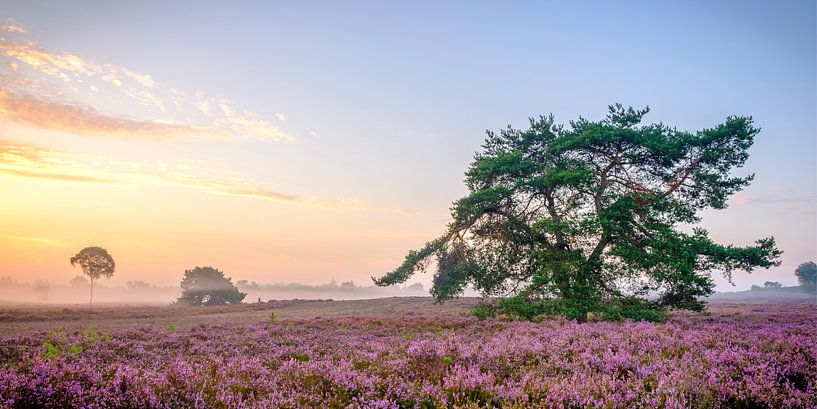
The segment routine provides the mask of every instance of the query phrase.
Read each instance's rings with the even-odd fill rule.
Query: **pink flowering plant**
[[[312,407],[392,408],[498,407],[607,408],[729,408],[738,407],[817,408],[817,322],[813,305],[769,306],[745,306],[743,314],[733,315],[674,314],[664,323],[632,322],[604,322],[580,324],[560,318],[539,323],[501,319],[407,317],[399,318],[344,318],[187,326],[170,332],[161,326],[137,326],[101,335],[96,332],[31,332],[7,336],[0,343],[0,407],[138,408],[289,408]],[[57,354],[43,346],[46,342],[59,349]]]

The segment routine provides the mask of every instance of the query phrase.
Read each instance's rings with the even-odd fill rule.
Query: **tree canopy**
[[[431,292],[440,301],[459,295],[469,284],[487,296],[510,297],[499,304],[528,316],[537,313],[559,313],[584,321],[589,312],[646,319],[669,308],[701,310],[704,306],[699,297],[713,293],[712,272],[719,271],[731,280],[732,271],[779,265],[779,252],[772,237],[757,240],[754,246],[717,245],[698,224],[701,209],[726,209],[729,196],[749,185],[754,175],[734,176],[733,171],[743,165],[759,129],[753,127],[751,117],[730,117],[720,125],[694,132],[681,131],[663,124],[641,124],[649,108],[639,110],[612,105],[605,119],[593,122],[580,117],[566,126],[556,124],[553,115],[531,119],[527,131],[509,127],[498,132],[488,131],[485,143],[466,173],[465,183],[470,194],[452,204],[452,220],[444,234],[418,250],[409,252],[401,266],[373,281],[382,286],[403,282],[435,260],[437,268]]]
[[[775,281],[767,281],[765,282],[764,283],[764,288],[770,288],[772,289],[781,288],[784,286],[780,283]]]
[[[104,248],[98,247],[86,247],[70,259],[71,266],[79,264],[84,274],[90,278],[90,303],[92,303],[93,297],[93,281],[102,277],[109,278],[114,274],[115,268],[115,262],[111,255]]]
[[[246,295],[246,293],[239,292],[238,288],[231,282],[231,278],[225,276],[223,272],[217,269],[210,267],[196,267],[190,270],[186,270],[181,284],[182,293],[176,304],[181,305],[204,306],[235,304],[240,304]]]
[[[817,290],[817,264],[811,262],[805,262],[799,265],[795,271],[795,274],[798,278],[800,284],[803,288],[808,290],[813,291]]]

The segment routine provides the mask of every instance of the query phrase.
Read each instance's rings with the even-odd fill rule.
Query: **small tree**
[[[92,304],[93,298],[93,281],[102,277],[109,278],[114,274],[115,268],[115,263],[113,258],[104,248],[98,247],[86,247],[69,260],[72,266],[80,265],[84,274],[90,278],[90,297],[89,304]]]
[[[77,289],[86,287],[89,285],[89,281],[84,276],[80,275],[77,275],[70,280],[69,281],[69,285]]]
[[[223,272],[217,269],[210,267],[196,267],[190,270],[186,270],[181,285],[182,293],[177,301],[177,305],[205,306],[235,304],[240,304],[246,295],[246,293],[239,292],[238,288],[231,282],[231,278],[225,276]]]
[[[811,262],[805,262],[799,265],[795,271],[795,275],[797,276],[800,286],[809,291],[817,291],[817,263],[809,261]]]
[[[724,123],[692,133],[661,124],[641,124],[649,109],[638,110],[617,105],[609,107],[609,115],[599,122],[580,118],[566,126],[556,124],[552,116],[531,119],[529,130],[506,129],[490,133],[466,174],[467,196],[454,203],[448,231],[419,250],[409,252],[401,266],[373,281],[382,286],[402,283],[435,260],[438,269],[430,292],[440,301],[459,295],[469,285],[489,296],[514,296],[499,303],[509,312],[524,316],[560,312],[583,323],[591,311],[612,318],[654,319],[668,308],[703,310],[701,298],[713,292],[712,272],[719,271],[730,279],[732,271],[777,266],[780,253],[772,237],[757,240],[755,245],[741,247],[715,243],[703,228],[681,229],[682,225],[697,225],[703,209],[725,209],[729,197],[751,183],[754,175],[734,176],[750,155],[748,151],[759,131],[748,117],[728,117]]]
[[[768,281],[764,282],[764,287],[768,289],[782,288],[783,285],[782,284],[778,282],[777,282]]]

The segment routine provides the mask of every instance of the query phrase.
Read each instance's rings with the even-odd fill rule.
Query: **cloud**
[[[302,198],[270,190],[260,187],[246,187],[239,185],[235,185],[219,183],[204,185],[209,192],[224,195],[262,199],[282,203],[340,210],[366,210],[365,206],[359,201],[334,201],[317,198]]]
[[[197,125],[151,121],[144,121],[99,113],[92,107],[56,101],[47,100],[28,94],[16,93],[0,87],[0,115],[8,120],[41,128],[72,133],[80,135],[101,136],[113,138],[158,141],[209,140],[237,140],[246,139],[251,135],[256,139],[282,141],[290,144],[294,139],[266,122],[232,113],[228,119],[211,125]],[[145,104],[149,105],[157,102],[146,96]],[[246,129],[253,133],[248,134]]]
[[[101,155],[79,154],[49,149],[31,145],[12,143],[0,137],[0,176],[78,183],[108,184],[130,186],[152,186],[171,187],[213,194],[256,199],[291,205],[337,210],[374,211],[411,215],[411,211],[398,208],[383,208],[369,209],[358,200],[334,200],[312,197],[303,197],[278,191],[256,181],[219,169],[216,165],[199,161],[181,161],[167,162],[155,160],[139,161],[124,161]]]
[[[141,74],[135,73],[126,69],[122,69],[122,72],[127,76],[133,79],[143,86],[150,88],[156,88],[157,84],[150,75],[145,74]]]
[[[83,75],[87,76],[92,75],[100,71],[99,67],[85,62],[85,61],[77,56],[70,54],[53,54],[46,51],[31,41],[25,41],[14,43],[8,41],[0,38],[0,49],[5,56],[26,64],[36,71],[56,77],[66,82],[72,81],[68,74],[75,75]]]
[[[754,197],[744,193],[738,193],[731,198],[732,203],[737,206],[764,205],[776,204],[793,205],[806,204],[815,202],[815,198],[782,197]]]
[[[286,115],[281,113],[276,113],[275,115],[277,119],[278,119],[283,122],[285,122],[287,119]]]
[[[12,19],[7,19],[5,24],[0,26],[0,30],[8,32],[26,34],[28,34],[28,30],[23,26]]]
[[[97,63],[70,53],[50,52],[31,40],[12,41],[0,37],[0,90],[2,101],[0,118],[48,129],[54,129],[84,135],[130,139],[167,140],[195,140],[199,139],[240,140],[252,139],[292,143],[295,138],[268,120],[237,106],[230,99],[209,97],[202,90],[190,95],[176,88],[162,84],[150,75],[112,64]],[[98,106],[115,107],[121,114],[102,114]],[[13,23],[6,23],[4,30],[22,34],[27,32],[15,30]],[[281,113],[275,117],[283,122],[285,118]]]
[[[105,115],[101,114],[90,107],[43,100],[31,95],[19,94],[0,88],[0,114],[13,121],[42,128],[68,132],[84,135],[93,135],[132,139],[163,140],[184,138],[207,134],[207,129],[197,129],[192,126],[141,121]]]
[[[223,98],[219,101],[219,105],[226,119],[218,122],[230,129],[234,129],[237,132],[247,132],[261,139],[271,139],[289,143],[294,142],[294,138],[283,132],[276,126],[262,119],[257,118],[254,114],[248,113],[238,113],[230,100]]]
[[[106,179],[89,176],[65,174],[17,169],[8,169],[0,168],[0,174],[25,177],[68,182],[99,183],[114,183],[114,181]]]
[[[412,216],[416,214],[415,212],[408,209],[402,208],[377,208],[376,211],[386,213],[392,213],[404,216]]]
[[[68,245],[58,240],[35,237],[24,236],[10,235],[4,235],[4,237],[16,240],[23,241],[33,242],[57,247],[68,248]]]

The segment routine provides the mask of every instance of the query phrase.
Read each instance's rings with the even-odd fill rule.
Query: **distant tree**
[[[423,285],[420,283],[415,283],[408,286],[407,289],[411,291],[423,291],[424,289]]]
[[[156,288],[155,284],[151,284],[140,280],[134,281],[128,281],[126,284],[126,288],[130,291],[146,291],[151,290]]]
[[[590,311],[611,318],[657,319],[668,308],[703,310],[701,298],[715,291],[711,272],[720,270],[730,281],[732,271],[779,265],[779,252],[772,237],[758,240],[754,246],[739,247],[712,242],[706,230],[696,227],[689,234],[678,227],[700,223],[699,213],[707,208],[724,209],[730,196],[747,186],[754,176],[737,177],[732,174],[745,163],[758,130],[749,117],[730,117],[722,124],[693,133],[660,124],[641,125],[642,119],[649,109],[638,110],[611,105],[607,119],[595,122],[580,118],[567,127],[556,124],[552,116],[531,119],[529,130],[504,129],[497,133],[491,132],[465,175],[469,194],[452,205],[452,220],[444,234],[417,251],[410,251],[401,266],[373,281],[382,286],[401,283],[436,260],[437,269],[431,292],[439,301],[459,295],[469,285],[489,296],[512,297],[499,302],[502,309],[522,315],[560,313],[584,323]]]
[[[38,297],[39,301],[47,301],[50,290],[50,286],[48,282],[38,280],[34,283],[33,290]]]
[[[809,261],[811,262],[805,262],[799,265],[795,271],[795,275],[797,276],[800,286],[807,290],[812,291],[817,291],[817,263]]]
[[[782,288],[783,286],[782,284],[778,282],[767,281],[765,282],[764,283],[764,288]]]
[[[355,289],[356,287],[353,281],[349,281],[347,282],[343,282],[340,284],[340,288],[348,290]]]
[[[238,288],[231,282],[231,278],[225,276],[223,272],[217,269],[210,267],[196,267],[190,270],[186,270],[181,284],[182,293],[180,298],[176,301],[178,305],[204,306],[240,304],[246,295],[246,293],[239,292]]]
[[[752,291],[758,291],[763,289],[764,288],[757,285],[752,285],[750,289]]]
[[[69,285],[72,287],[87,287],[89,284],[89,280],[84,277],[80,275],[78,275],[69,280]]]
[[[98,247],[86,247],[69,260],[72,266],[79,264],[82,269],[84,274],[90,279],[90,298],[89,303],[92,304],[93,298],[93,281],[102,277],[109,278],[114,274],[115,268],[115,264],[114,260],[111,256],[104,248]]]

